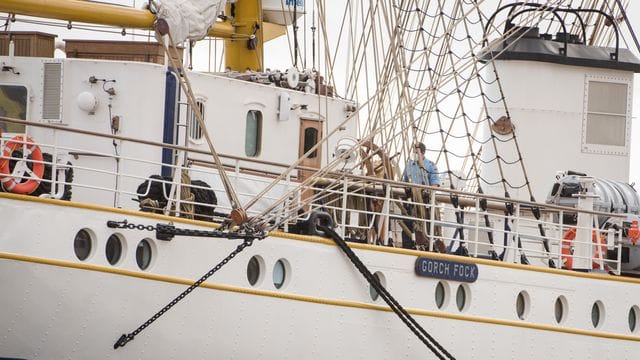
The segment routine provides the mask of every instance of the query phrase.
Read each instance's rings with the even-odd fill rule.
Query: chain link
[[[139,230],[156,231],[156,227],[149,225],[146,226],[141,224],[137,224],[130,223],[126,220],[124,220],[119,222],[117,221],[108,221],[107,224],[108,227],[113,228],[131,229],[131,230],[135,229]]]
[[[158,224],[155,226],[129,223],[126,219],[122,221],[107,221],[107,226],[110,228],[118,228],[134,230],[135,229],[140,230],[155,231],[157,240],[169,241],[172,240],[174,236],[184,236],[207,237],[234,239],[262,239],[266,237],[267,233],[260,229],[253,229],[248,227],[244,227],[239,231],[207,230],[189,229],[177,228],[171,224]]]
[[[170,224],[157,224],[157,226],[146,225],[129,223],[126,219],[122,221],[108,221],[106,225],[110,228],[120,228],[122,229],[156,231],[156,237],[161,240],[170,240],[175,235],[197,236],[204,237],[221,237],[231,239],[243,239],[244,241],[233,250],[229,255],[190,286],[135,330],[128,334],[124,334],[118,339],[114,345],[114,349],[125,346],[130,341],[188,295],[215,273],[246,248],[252,245],[254,240],[266,237],[266,233],[262,231],[256,232],[249,231],[239,232],[227,232],[219,230],[209,231],[190,229],[179,229]]]
[[[125,346],[128,342],[132,340],[141,332],[174,306],[183,299],[196,288],[200,286],[205,281],[224,266],[232,259],[246,248],[252,245],[254,239],[245,239],[244,242],[239,245],[224,259],[184,291],[175,298],[168,304],[150,318],[134,331],[128,334],[124,334],[118,339],[114,345],[114,349]]]

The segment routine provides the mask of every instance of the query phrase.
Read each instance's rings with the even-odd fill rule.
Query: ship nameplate
[[[416,275],[426,277],[471,283],[476,281],[478,277],[478,268],[476,264],[472,264],[460,262],[444,260],[434,259],[426,257],[418,257],[415,264],[415,269]]]

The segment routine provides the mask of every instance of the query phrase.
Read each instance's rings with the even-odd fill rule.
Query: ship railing
[[[562,224],[567,214],[583,214],[594,218],[605,217],[616,218],[620,215],[590,211],[436,187],[432,187],[342,173],[329,173],[326,178],[316,178],[311,187],[299,189],[296,195],[273,211],[279,213],[272,223],[281,223],[285,231],[290,224],[308,219],[305,213],[296,219],[290,215],[300,209],[328,212],[337,224],[339,232],[348,240],[399,247],[403,246],[403,232],[406,245],[419,239],[418,248],[428,251],[442,251],[476,257],[486,257],[515,263],[532,261],[545,266],[561,267],[568,257],[591,265],[598,262],[600,269],[607,268],[620,273],[621,253],[620,232],[603,231],[596,225],[587,231],[607,240],[606,247],[610,252],[605,260],[594,252],[590,254],[563,254],[562,249],[566,231],[575,225]],[[138,194],[138,186],[154,174],[158,174],[163,167],[175,175],[187,170],[193,178],[219,178],[213,164],[202,158],[207,152],[179,146],[95,133],[48,124],[28,123],[31,125],[71,132],[89,139],[106,138],[109,145],[113,140],[144,147],[144,151],[131,156],[105,151],[104,142],[100,152],[93,142],[79,141],[88,144],[86,148],[62,145],[59,141],[62,137],[53,132],[53,143],[33,141],[45,152],[51,154],[52,161],[43,161],[56,176],[40,180],[49,186],[48,190],[39,196],[62,198],[68,185],[73,187],[74,200],[136,210],[141,209],[136,198],[149,192],[147,187]],[[238,191],[242,202],[248,201],[262,188],[271,183],[278,172],[286,168],[285,164],[269,163],[221,154],[226,170],[231,176],[232,182],[251,178],[254,189]],[[162,186],[162,196],[168,205],[153,210],[176,216],[193,216],[185,205],[213,208],[213,205],[180,196],[180,190],[184,187],[206,190],[204,186],[183,184],[180,176],[174,176],[172,180],[158,180],[169,186],[168,191]],[[229,213],[230,207],[224,200],[224,190],[221,183],[210,185],[219,200],[214,214],[199,216],[198,219],[215,220]],[[276,202],[284,194],[301,184],[299,180],[289,176],[281,181],[282,189],[278,194],[267,193],[264,197],[265,203]],[[185,159],[175,165],[162,163],[158,150],[165,148],[176,151],[176,158]],[[418,201],[408,198],[406,188],[418,188],[427,196]],[[569,247],[587,244],[593,240],[589,239],[568,240]],[[314,194],[307,207],[300,203],[305,201],[302,195],[306,190]],[[114,162],[108,166],[94,165],[98,159],[108,159]],[[63,176],[69,169],[74,171],[73,182]],[[249,209],[249,216],[260,215],[261,208]],[[3,136],[0,146],[3,150],[9,137]],[[20,160],[18,156],[1,160]],[[154,156],[149,156],[148,148],[152,149]],[[75,197],[84,191],[85,197]],[[411,229],[421,229],[421,234]],[[38,161],[27,159],[32,164]]]
[[[618,218],[622,215],[590,211],[582,211],[572,208],[435,187],[431,187],[346,174],[341,174],[335,178],[320,179],[310,190],[317,194],[313,210],[328,212],[337,223],[339,232],[350,241],[399,247],[408,246],[428,251],[442,251],[475,257],[490,258],[516,263],[532,263],[556,268],[567,267],[568,262],[577,262],[584,258],[591,268],[620,273],[621,265],[621,232],[613,229],[602,230],[596,223],[587,231],[605,242],[588,244],[591,239],[569,239],[566,233],[571,228],[576,229],[576,225],[564,224],[565,215]],[[418,187],[427,197],[419,201],[411,200],[406,189]],[[572,253],[572,249],[581,243],[593,248],[589,255],[583,256]],[[414,229],[408,233],[407,228]]]
[[[184,184],[180,175],[183,171],[187,171],[193,179],[219,179],[219,174],[213,163],[203,159],[209,152],[186,147],[70,128],[63,126],[5,118],[1,119],[5,121],[28,124],[25,134],[12,134],[4,133],[0,140],[0,149],[4,149],[7,142],[12,141],[20,145],[16,150],[26,147],[28,141],[15,139],[19,135],[30,139],[45,153],[51,156],[51,161],[38,161],[31,158],[26,159],[26,167],[33,168],[34,163],[41,163],[58,176],[40,178],[39,183],[47,185],[47,192],[37,191],[37,196],[59,199],[64,197],[64,187],[73,187],[74,200],[121,208],[139,209],[138,198],[148,196],[150,189],[150,182],[138,194],[138,186],[145,182],[152,175],[160,175],[163,169],[170,174],[179,174],[171,179],[153,179],[160,187],[162,202],[168,205],[161,208],[147,207],[152,211],[178,216],[194,214],[183,214],[185,205],[214,208],[217,210],[213,216],[199,214],[200,219],[215,220],[225,216],[230,212],[231,207],[224,197],[224,187],[209,180],[205,181],[215,193],[218,200],[218,204],[209,204],[181,197],[179,189],[186,187],[191,189],[208,190],[209,188],[194,184]],[[287,169],[288,165],[248,158],[219,154],[223,162],[223,166],[233,181],[245,181],[249,176],[252,189],[243,191],[241,186],[237,194],[242,203],[254,198],[257,192],[253,189],[261,189],[269,185],[279,173]],[[141,146],[143,150],[136,152],[134,156],[127,156],[104,147],[95,146],[96,141],[117,141],[123,144]],[[161,161],[159,155],[162,149],[169,149],[176,152],[176,156],[185,159],[177,164],[168,164]],[[74,143],[87,143],[87,147],[69,146],[58,140],[63,136],[55,135],[57,131],[70,133],[80,138]],[[295,176],[289,175],[281,181],[281,186],[288,190],[296,186],[297,180]],[[267,204],[277,201],[281,194],[266,193],[261,200]],[[15,156],[3,157],[2,161],[18,162],[23,160],[22,155],[14,152]],[[74,171],[74,181],[67,181],[63,173],[68,170]],[[32,176],[28,174],[14,174],[14,179],[25,181]],[[97,161],[105,160],[113,161],[113,166],[93,165]],[[53,130],[44,137],[42,131],[36,131],[32,128],[41,128]],[[261,213],[260,207],[248,211],[249,216]],[[38,137],[53,139],[53,143],[38,141]],[[87,196],[76,196],[77,192],[89,194]]]

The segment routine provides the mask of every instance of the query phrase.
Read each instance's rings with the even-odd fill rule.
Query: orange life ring
[[[571,247],[572,242],[576,236],[576,230],[573,226],[564,233],[562,242],[561,246],[562,258],[562,262],[565,267],[570,270],[573,268],[573,255]],[[602,237],[598,237],[595,229],[592,233],[592,240],[596,247],[595,249],[593,259],[604,259],[604,255],[606,254],[606,245],[604,240]],[[593,269],[599,269],[600,267],[599,263],[595,261],[592,261],[592,265]]]
[[[43,155],[39,147],[33,143],[32,139],[19,136],[15,136],[5,143],[0,160],[0,182],[5,190],[19,194],[30,194],[37,189],[44,173]],[[31,156],[32,169],[29,171],[31,176],[26,181],[22,182],[18,180],[11,174],[10,165],[10,159],[14,151],[19,148],[22,148],[26,144],[26,154],[22,156],[25,158]]]

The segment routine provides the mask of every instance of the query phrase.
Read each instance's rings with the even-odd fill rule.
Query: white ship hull
[[[114,351],[113,344],[121,334],[131,332],[235,248],[239,240],[179,237],[169,242],[157,241],[152,234],[128,229],[120,232],[126,240],[123,261],[111,267],[105,259],[104,242],[113,231],[106,226],[107,220],[122,220],[149,225],[170,220],[165,217],[56,201],[27,199],[2,195],[2,234],[0,238],[0,285],[4,290],[0,300],[0,322],[6,326],[0,339],[0,357],[35,359],[86,358],[235,358],[239,359],[284,357],[312,359],[395,358],[432,358],[427,349],[381,300],[371,300],[367,283],[338,248],[325,238],[277,234],[255,243],[124,347]],[[640,297],[640,282],[629,278],[581,273],[355,244],[356,252],[372,272],[382,272],[388,290],[444,348],[457,358],[528,359],[573,358],[596,359],[635,359],[640,351],[640,337],[629,330],[628,311]],[[478,280],[468,285],[467,305],[459,312],[455,294],[460,282],[442,280],[448,293],[442,310],[436,307],[434,291],[439,279],[417,277],[413,269],[418,255],[478,264]],[[94,231],[99,245],[85,263],[74,259],[73,234],[82,227]],[[148,271],[139,271],[135,259],[136,242],[145,237],[151,238],[156,248],[155,259]],[[255,288],[248,284],[246,273],[247,263],[254,254],[263,257],[266,268]],[[271,269],[278,259],[284,259],[290,265],[283,288],[274,288]],[[516,296],[524,289],[531,298],[524,321],[517,318]],[[554,299],[560,296],[567,298],[567,318],[559,325],[554,318]],[[590,320],[593,302],[601,301],[605,308],[602,324],[595,329]],[[202,228],[175,218],[177,227]]]

